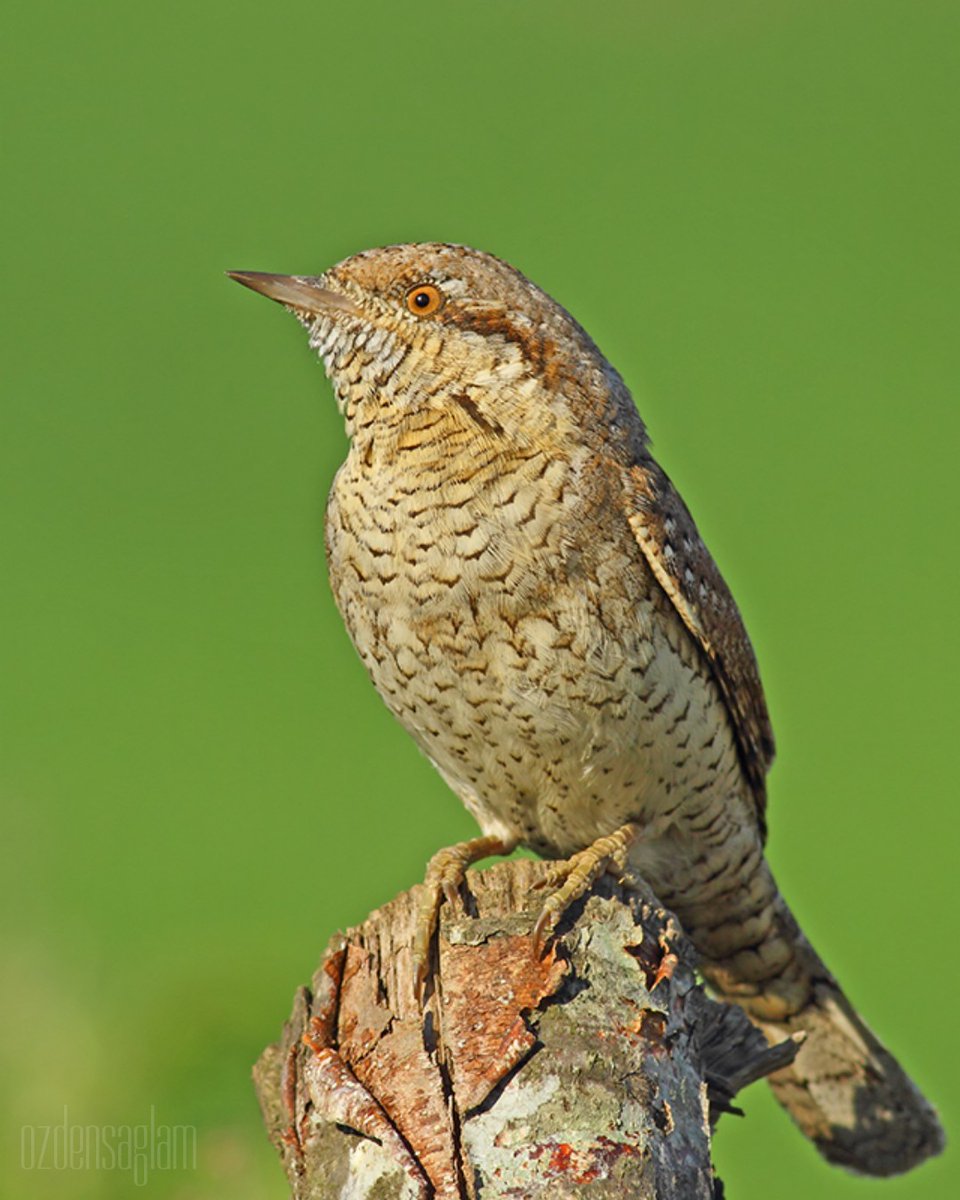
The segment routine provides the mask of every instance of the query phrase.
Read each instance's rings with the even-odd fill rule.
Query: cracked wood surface
[[[524,1200],[542,1197],[697,1200],[718,1196],[710,1158],[711,1126],[741,1086],[791,1061],[798,1047],[789,1041],[771,1049],[738,1010],[709,1001],[695,982],[691,952],[645,884],[602,877],[561,923],[558,936],[541,959],[534,952],[532,930],[544,900],[550,864],[516,859],[467,876],[460,906],[442,908],[432,976],[422,1009],[417,997],[412,946],[423,889],[417,886],[372,914],[363,925],[334,938],[309,990],[300,988],[280,1042],[265,1049],[253,1072],[268,1132],[280,1152],[294,1200]]]

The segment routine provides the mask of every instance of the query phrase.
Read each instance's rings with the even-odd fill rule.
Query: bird
[[[333,481],[326,510],[325,543],[332,593],[361,660],[379,694],[478,823],[482,836],[437,852],[426,873],[433,898],[453,894],[468,863],[521,846],[558,862],[557,884],[536,925],[539,938],[549,937],[564,909],[610,865],[640,874],[677,917],[699,956],[701,973],[716,996],[740,1006],[771,1042],[803,1034],[798,1056],[770,1080],[777,1098],[826,1159],[859,1174],[898,1175],[940,1151],[945,1140],[935,1110],[863,1021],[809,942],[778,889],[766,857],[766,779],[775,747],[755,654],[736,604],[675,487],[651,453],[647,429],[621,376],[569,312],[511,265],[483,251],[438,241],[365,249],[316,276],[228,271],[231,278],[291,310],[323,363],[347,431],[349,450]]]

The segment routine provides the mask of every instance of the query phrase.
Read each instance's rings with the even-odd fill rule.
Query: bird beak
[[[359,309],[348,296],[323,287],[312,277],[288,276],[258,272],[228,271],[227,275],[241,284],[290,308],[313,315],[324,315],[339,312],[360,316]]]

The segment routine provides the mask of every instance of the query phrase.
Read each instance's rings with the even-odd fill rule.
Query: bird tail
[[[774,1093],[798,1126],[829,1161],[862,1175],[887,1176],[903,1173],[944,1148],[944,1134],[935,1111],[895,1059],[868,1028],[804,936],[764,867],[772,892],[761,939],[732,953],[728,942],[723,956],[702,962],[703,975],[723,999],[739,1004],[772,1044],[802,1032],[804,1038],[794,1062],[769,1077]],[[709,955],[711,939],[693,937]],[[722,926],[710,932],[722,934]]]

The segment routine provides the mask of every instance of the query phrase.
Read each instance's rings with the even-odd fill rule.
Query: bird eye
[[[435,312],[441,307],[443,300],[442,294],[438,288],[431,284],[419,284],[408,291],[406,297],[406,305],[411,312],[418,316],[429,315]]]

